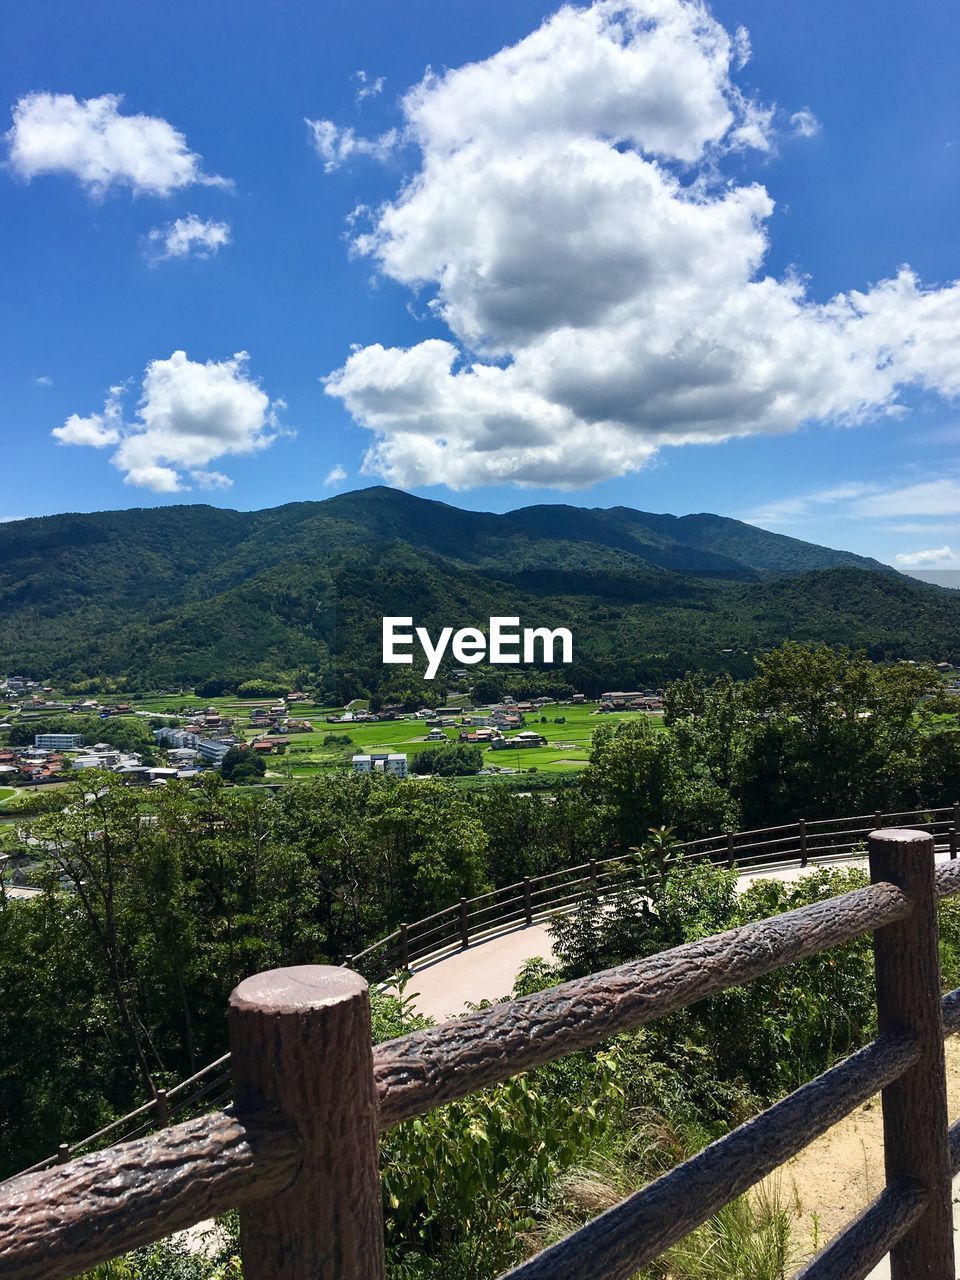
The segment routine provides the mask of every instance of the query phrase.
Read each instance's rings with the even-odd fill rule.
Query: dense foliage
[[[411,768],[414,773],[422,775],[430,774],[440,777],[465,776],[478,774],[483,765],[482,749],[476,745],[452,743],[447,746],[442,746],[418,753],[414,758]]]
[[[90,772],[67,793],[45,794],[28,834],[44,852],[43,891],[30,901],[0,900],[0,1171],[11,1172],[129,1108],[223,1052],[227,993],[247,973],[279,965],[343,959],[397,926],[489,889],[610,854],[619,858],[621,889],[585,901],[554,924],[556,961],[531,960],[517,980],[517,995],[834,895],[863,882],[862,871],[820,870],[791,885],[767,879],[738,894],[735,876],[679,857],[676,840],[727,828],[845,812],[922,808],[951,801],[960,791],[960,735],[953,706],[930,669],[905,663],[879,667],[858,654],[790,643],[760,658],[749,681],[694,674],[669,687],[663,732],[644,719],[599,725],[582,784],[550,794],[520,795],[501,783],[476,792],[442,778],[346,774],[269,792],[228,788],[216,774],[146,792]],[[859,940],[717,996],[656,1023],[398,1127],[383,1143],[384,1207],[391,1280],[484,1280],[645,1182],[873,1035],[872,957],[868,940]],[[753,1199],[737,1201],[645,1274],[642,1280],[776,1280],[792,1265],[788,1216],[779,1203]],[[146,1249],[104,1270],[97,1280],[239,1280],[235,1239],[229,1231],[210,1262],[175,1244]],[[960,902],[941,906],[941,959],[945,986],[960,986]],[[386,1039],[418,1023],[404,989],[374,1001],[374,1035]],[[463,747],[435,751],[459,758]]]
[[[441,625],[485,625],[492,615],[521,615],[524,625],[568,626],[574,634],[574,664],[560,669],[491,667],[478,671],[480,696],[555,694],[575,687],[588,694],[660,683],[693,667],[745,676],[753,654],[790,638],[865,645],[873,658],[960,658],[958,595],[904,578],[873,562],[713,516],[668,517],[617,508],[607,511],[541,505],[502,515],[463,511],[380,487],[330,499],[247,513],[197,506],[39,518],[0,525],[0,670],[114,689],[196,686],[209,696],[229,690],[266,698],[296,682],[345,700],[361,695],[430,705],[444,690],[452,660],[431,685],[421,680],[423,665],[386,669],[380,661],[380,618],[409,614],[434,633]]]
[[[240,784],[255,782],[262,778],[266,771],[266,762],[252,749],[236,745],[229,749],[220,764],[220,775],[224,781]]]
[[[348,957],[398,926],[490,889],[583,862],[644,847],[646,865],[663,874],[672,866],[671,840],[801,816],[937,805],[960,792],[960,732],[930,670],[905,664],[878,668],[860,656],[789,644],[760,660],[755,678],[741,683],[690,676],[667,691],[667,729],[655,732],[646,719],[599,726],[580,787],[523,795],[497,783],[476,793],[441,778],[343,774],[270,792],[232,789],[209,773],[198,788],[175,782],[148,795],[110,775],[86,772],[69,793],[42,793],[29,834],[45,850],[44,892],[30,903],[0,899],[0,971],[7,996],[0,1006],[0,1163],[9,1170],[143,1098],[151,1080],[170,1083],[222,1051],[226,994],[246,973],[271,966]],[[672,945],[693,929],[724,928],[736,906],[721,879],[686,886],[676,903],[666,891],[654,921],[643,898],[627,891],[609,914],[568,918],[570,962],[585,972],[610,965],[622,951]],[[739,1067],[754,1088],[771,1088],[770,1067],[748,1067],[740,1056]],[[475,749],[450,745],[426,758],[467,760]],[[745,898],[757,910],[780,910],[781,900]],[[251,751],[236,751],[236,768],[255,760]],[[755,1052],[775,1060],[756,1034]],[[836,1046],[843,1037],[831,1030],[823,1045]],[[834,973],[816,979],[827,990]]]

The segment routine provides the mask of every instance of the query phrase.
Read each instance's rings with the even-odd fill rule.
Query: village
[[[367,700],[355,699],[342,708],[317,707],[300,690],[246,705],[224,697],[201,706],[193,699],[172,705],[166,698],[115,700],[92,697],[65,699],[51,686],[13,675],[0,683],[4,703],[0,723],[0,787],[30,788],[66,781],[72,774],[91,769],[109,770],[133,785],[163,785],[173,779],[191,781],[207,770],[220,770],[229,752],[239,750],[265,762],[261,773],[292,780],[320,766],[407,776],[411,755],[449,743],[475,746],[498,755],[503,763],[491,763],[482,773],[510,773],[528,764],[528,752],[560,747],[569,766],[584,763],[583,717],[662,713],[663,690],[607,691],[594,703],[578,692],[560,704],[548,696],[519,701],[507,695],[497,704],[474,706],[468,693],[457,694],[444,705],[412,711],[390,703],[372,711]],[[112,732],[107,726],[118,721],[137,723],[138,734]],[[579,731],[547,730],[531,727],[534,721],[565,727],[572,719]],[[284,768],[269,758],[288,757]],[[91,723],[102,728],[102,738],[90,730]],[[407,750],[388,749],[398,740]]]

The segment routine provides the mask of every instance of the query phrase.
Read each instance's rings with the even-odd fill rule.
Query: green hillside
[[[345,690],[375,689],[398,672],[380,663],[380,617],[407,613],[431,628],[484,623],[491,614],[520,614],[524,625],[567,625],[574,631],[576,664],[563,675],[583,691],[660,680],[690,668],[747,670],[750,653],[790,637],[863,645],[873,656],[942,659],[960,655],[960,596],[902,577],[880,563],[710,515],[675,517],[615,508],[608,510],[539,505],[499,515],[467,511],[377,486],[328,499],[245,513],[198,505],[38,518],[0,524],[0,671],[71,679],[126,679],[132,687],[190,684],[210,677],[301,676]]]

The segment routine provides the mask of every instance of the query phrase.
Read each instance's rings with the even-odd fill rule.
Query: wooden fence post
[[[63,1164],[68,1163],[70,1159],[70,1154],[69,1145],[66,1143],[59,1143],[57,1150],[57,1164]]]
[[[527,925],[532,924],[533,917],[532,904],[531,882],[529,877],[525,876],[523,880],[523,892],[525,921]]]
[[[156,1093],[155,1106],[157,1117],[157,1124],[159,1128],[166,1128],[169,1124],[169,1106],[166,1089],[157,1089]]]
[[[917,1063],[882,1092],[886,1182],[902,1176],[917,1178],[928,1192],[929,1205],[922,1217],[891,1251],[891,1280],[955,1280],[946,1087],[944,1060],[933,836],[910,828],[873,831],[868,839],[871,881],[889,881],[901,887],[914,904],[910,916],[876,931],[874,937],[879,1034],[908,1030],[918,1037],[922,1051]]]
[[[461,941],[464,947],[469,946],[468,899],[461,897],[459,901],[459,918]]]
[[[370,1011],[367,984],[359,975],[339,966],[304,966],[264,972],[243,981],[230,996],[229,1018],[235,1100],[240,1111],[266,1105],[280,1112],[297,1130],[304,1152],[299,1173],[291,1188],[240,1209],[241,1243],[245,1280],[384,1280],[383,1224],[378,1170],[377,1107],[373,1073]]]
[[[805,868],[808,864],[807,838],[806,823],[805,819],[800,819],[798,824],[799,828],[799,842],[801,858],[801,867]]]
[[[589,861],[589,873],[593,889],[595,890],[597,886],[598,880],[597,859],[592,857]]]
[[[403,972],[409,970],[409,955],[408,924],[404,922],[399,925],[399,935],[398,942],[400,961],[400,967]]]
[[[734,833],[727,833],[726,837],[727,853],[727,869],[734,870],[736,863]]]

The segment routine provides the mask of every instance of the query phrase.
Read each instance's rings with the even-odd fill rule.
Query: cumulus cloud
[[[381,76],[374,78],[370,77],[365,70],[360,69],[353,74],[352,78],[357,85],[356,100],[358,104],[370,97],[378,96],[383,90],[385,83],[385,77]]]
[[[733,76],[750,51],[746,33],[729,34],[697,0],[599,0],[590,7],[561,9],[532,34],[484,61],[426,77],[403,98],[403,140],[419,148],[419,166],[392,200],[351,226],[352,247],[388,277],[419,293],[450,334],[401,349],[375,343],[353,351],[325,385],[374,436],[363,470],[405,488],[442,482],[456,488],[500,482],[577,488],[642,467],[662,446],[714,442],[760,432],[789,432],[810,421],[851,424],[898,411],[898,391],[907,385],[950,395],[960,394],[960,286],[927,288],[908,267],[870,288],[814,303],[801,279],[765,272],[773,198],[760,183],[723,178],[724,155],[734,150],[766,151],[780,108],[746,98]],[[331,168],[350,152],[353,137],[325,121],[316,145]]]
[[[231,231],[228,223],[202,219],[197,214],[189,214],[162,227],[153,228],[146,237],[146,253],[149,260],[155,263],[170,259],[180,259],[191,257],[208,258],[215,255],[219,249],[231,242]]]
[[[232,482],[226,474],[209,468],[209,463],[227,456],[253,453],[270,445],[281,433],[277,415],[285,403],[271,400],[247,371],[248,354],[242,352],[222,361],[194,362],[182,351],[176,351],[167,359],[152,360],[147,366],[132,422],[124,421],[121,405],[122,388],[112,388],[103,412],[84,418],[74,415],[51,433],[62,443],[97,447],[117,446],[110,460],[124,474],[124,483],[166,493],[181,492],[194,485],[204,489],[228,488]]]
[[[900,553],[895,556],[895,563],[904,568],[960,568],[960,554],[954,552],[948,544],[940,548],[923,550],[911,553]]]
[[[204,173],[200,156],[189,149],[184,135],[163,118],[121,113],[122,95],[109,94],[84,100],[69,94],[34,92],[21,97],[13,106],[13,125],[6,135],[11,169],[25,181],[44,174],[66,174],[74,176],[94,197],[101,197],[113,186],[128,186],[136,194],[165,196],[176,190],[196,184],[221,186],[230,185],[224,178]]]
[[[323,482],[325,486],[331,486],[343,482],[347,477],[348,473],[342,465],[336,464],[327,474]]]
[[[357,135],[352,127],[340,128],[330,120],[305,118],[312,146],[323,162],[324,172],[332,173],[353,156],[365,156],[378,160],[386,159],[398,143],[398,132],[392,129],[376,138],[365,138]]]
[[[48,387],[53,385],[53,379],[48,375],[38,375],[33,378],[32,381],[35,386],[42,387]]]
[[[84,417],[76,414],[70,415],[62,425],[53,429],[52,434],[61,444],[103,448],[120,442],[123,425],[122,406],[121,401],[124,390],[123,386],[115,386],[110,389],[102,412]]]

